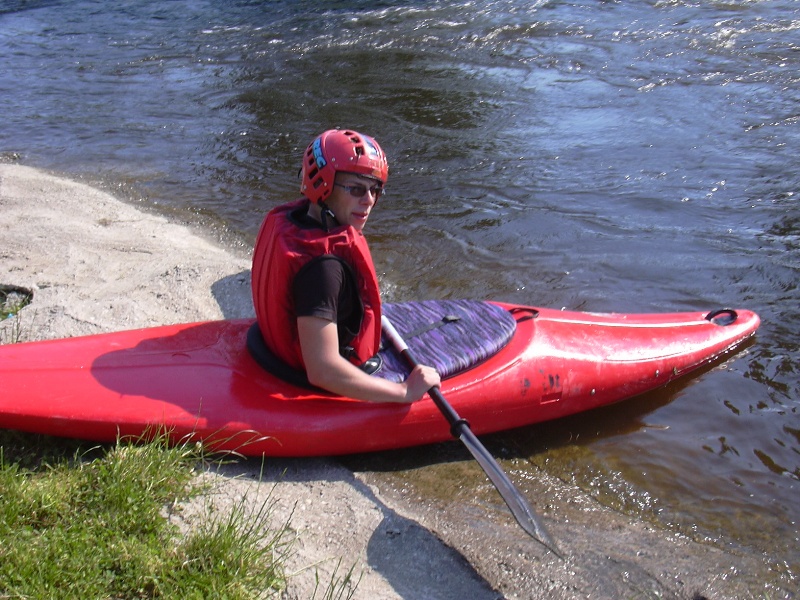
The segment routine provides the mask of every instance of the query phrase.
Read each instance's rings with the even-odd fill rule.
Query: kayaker
[[[411,403],[421,399],[430,388],[441,385],[436,369],[426,366],[416,367],[404,383],[395,383],[369,374],[369,367],[380,346],[381,309],[378,281],[363,230],[388,178],[388,164],[384,152],[373,138],[354,131],[333,129],[323,132],[310,143],[303,156],[301,171],[301,199],[270,210],[260,229],[253,254],[252,289],[256,314],[265,345],[281,362],[292,370],[304,372],[309,383],[338,395],[366,401]]]

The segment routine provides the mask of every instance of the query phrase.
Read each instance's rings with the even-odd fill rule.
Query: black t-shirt
[[[324,255],[313,259],[301,268],[295,277],[292,286],[292,291],[296,315],[318,317],[337,324],[339,337],[340,348],[346,348],[359,332],[363,316],[363,305],[360,298],[353,268],[343,260],[333,255]],[[321,228],[320,224],[303,212],[291,215],[296,223],[303,227],[314,227]]]

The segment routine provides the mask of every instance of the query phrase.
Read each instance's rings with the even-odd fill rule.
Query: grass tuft
[[[202,448],[195,444],[171,447],[166,436],[157,436],[149,444],[120,444],[67,458],[55,456],[51,463],[46,456],[36,464],[23,452],[24,461],[9,460],[0,445],[0,597],[23,598],[228,598],[232,600],[276,596],[286,583],[280,563],[288,546],[283,540],[288,525],[273,530],[270,523],[270,502],[250,510],[244,499],[230,510],[206,516],[184,536],[164,514],[165,510],[205,491],[193,483],[197,468],[203,461]]]
[[[23,330],[22,321],[19,315],[20,311],[31,302],[33,295],[31,291],[20,287],[0,284],[0,344],[13,343],[17,343],[21,341],[23,336]]]

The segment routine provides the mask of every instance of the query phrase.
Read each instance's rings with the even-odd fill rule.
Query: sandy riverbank
[[[323,583],[338,569],[341,576],[352,566],[361,580],[354,598],[372,599],[619,598],[760,598],[774,575],[766,558],[745,551],[697,542],[603,508],[590,497],[543,473],[537,481],[527,483],[537,508],[568,559],[558,559],[522,533],[509,518],[507,526],[470,527],[468,517],[443,502],[429,502],[410,496],[396,473],[354,473],[333,459],[265,461],[245,461],[212,475],[219,483],[216,500],[221,508],[241,497],[256,508],[271,493],[278,521],[290,518],[297,540],[288,567],[298,574],[292,578],[286,598],[311,598],[317,574]],[[22,340],[56,338],[181,322],[251,316],[248,257],[219,246],[191,228],[138,209],[92,187],[19,165],[0,164],[0,285],[20,286],[34,291],[33,302],[20,313]],[[0,324],[0,341],[10,341],[10,324]],[[466,460],[463,467],[481,478],[481,471]],[[768,597],[790,597],[787,592],[772,590]]]

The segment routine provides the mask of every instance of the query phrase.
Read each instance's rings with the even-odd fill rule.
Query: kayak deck
[[[449,439],[449,427],[429,398],[411,405],[364,403],[289,384],[262,369],[246,350],[246,336],[252,320],[235,320],[185,324],[0,347],[0,427],[105,442],[166,427],[175,439],[200,439],[221,450],[234,450],[246,455],[303,456],[347,454],[426,444]],[[478,365],[444,380],[441,390],[455,410],[468,421],[478,435],[562,417],[622,400],[661,386],[719,357],[752,335],[759,325],[758,315],[746,310],[724,311],[709,320],[706,313],[680,313],[647,315],[578,313],[497,303],[490,303],[512,314],[516,326],[508,343]]]

